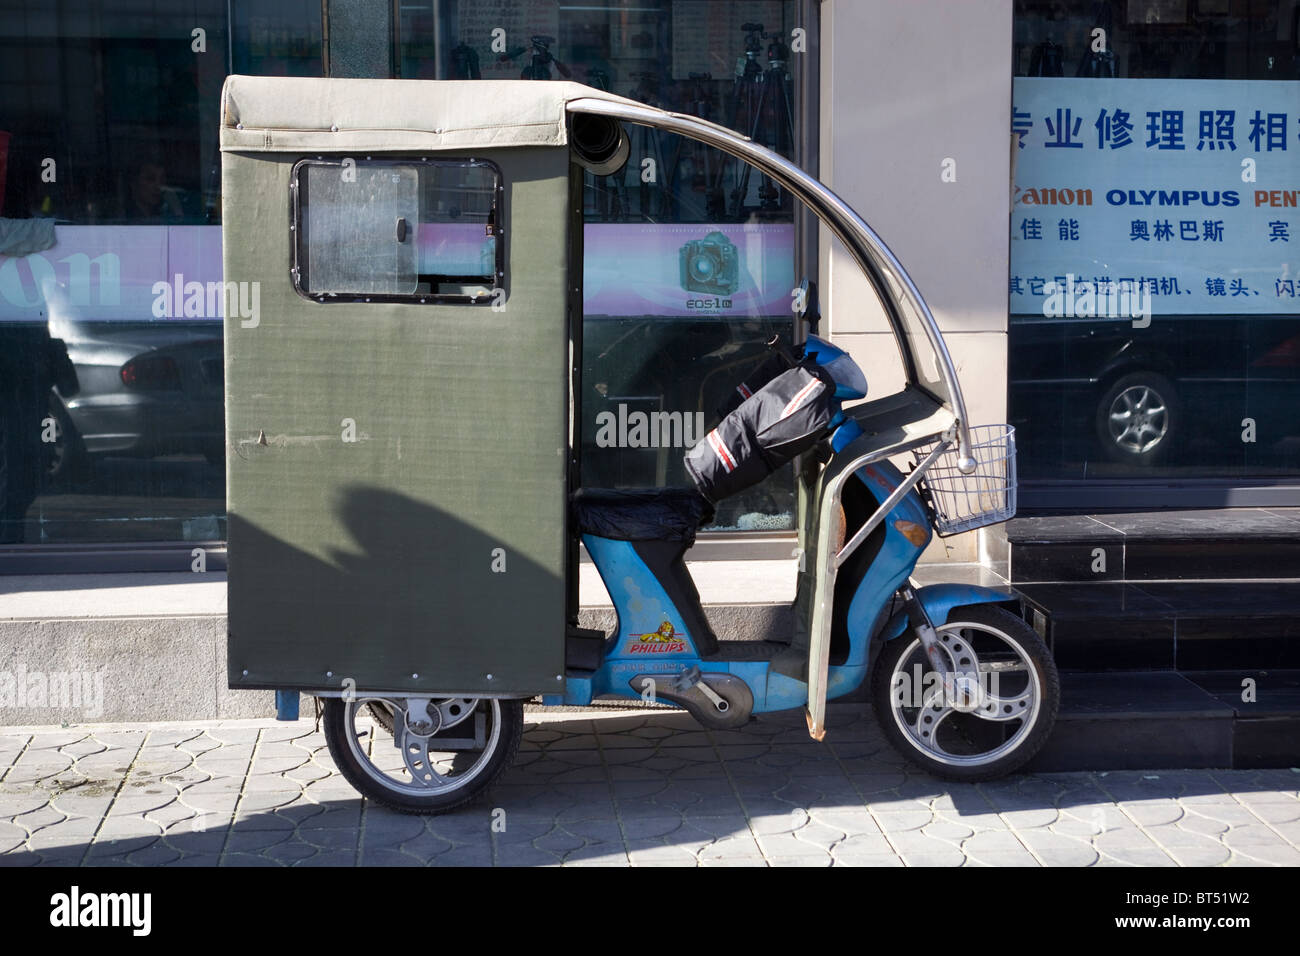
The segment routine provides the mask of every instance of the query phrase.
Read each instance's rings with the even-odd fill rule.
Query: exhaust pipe
[[[612,174],[623,168],[630,154],[630,142],[621,124],[613,118],[581,113],[575,113],[572,118],[570,129],[570,141],[574,162],[596,175],[602,176]]]

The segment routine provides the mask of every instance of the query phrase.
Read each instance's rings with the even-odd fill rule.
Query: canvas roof
[[[567,142],[566,104],[572,100],[594,98],[646,108],[643,104],[571,81],[477,80],[457,81],[231,76],[223,87],[220,139],[221,150],[289,152],[371,149],[460,150],[470,147],[565,146]]]

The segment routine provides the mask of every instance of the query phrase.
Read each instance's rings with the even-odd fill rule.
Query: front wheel
[[[1059,675],[1043,639],[1023,620],[1000,608],[983,604],[954,609],[950,621],[935,628],[949,675],[944,679],[930,664],[919,638],[911,631],[883,645],[872,678],[872,701],[883,733],[900,753],[933,775],[951,780],[976,781],[993,779],[1021,768],[1038,753],[1050,734],[1058,712],[1060,692]]]
[[[324,701],[324,733],[330,753],[341,773],[362,795],[382,805],[407,813],[438,815],[461,806],[484,794],[511,764],[520,745],[523,722],[522,700],[450,698],[390,698],[358,697],[352,700],[329,698]]]

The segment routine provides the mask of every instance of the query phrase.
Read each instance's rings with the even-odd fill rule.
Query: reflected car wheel
[[[1164,460],[1178,435],[1181,422],[1181,408],[1174,385],[1165,377],[1155,372],[1135,372],[1124,376],[1113,383],[1100,399],[1096,412],[1096,428],[1103,452],[1109,460],[1141,466],[1149,466]]]
[[[42,423],[44,429],[52,418],[53,442],[43,442],[46,458],[45,476],[52,486],[83,481],[89,477],[90,463],[79,434],[59,401],[51,399],[47,421]]]

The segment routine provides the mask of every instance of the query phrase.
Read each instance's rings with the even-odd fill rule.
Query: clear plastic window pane
[[[346,161],[336,164],[308,164],[301,169],[298,181],[300,194],[299,285],[307,294],[374,294],[407,295],[417,292],[417,246],[414,227],[419,215],[419,172],[414,165],[372,164]]]

